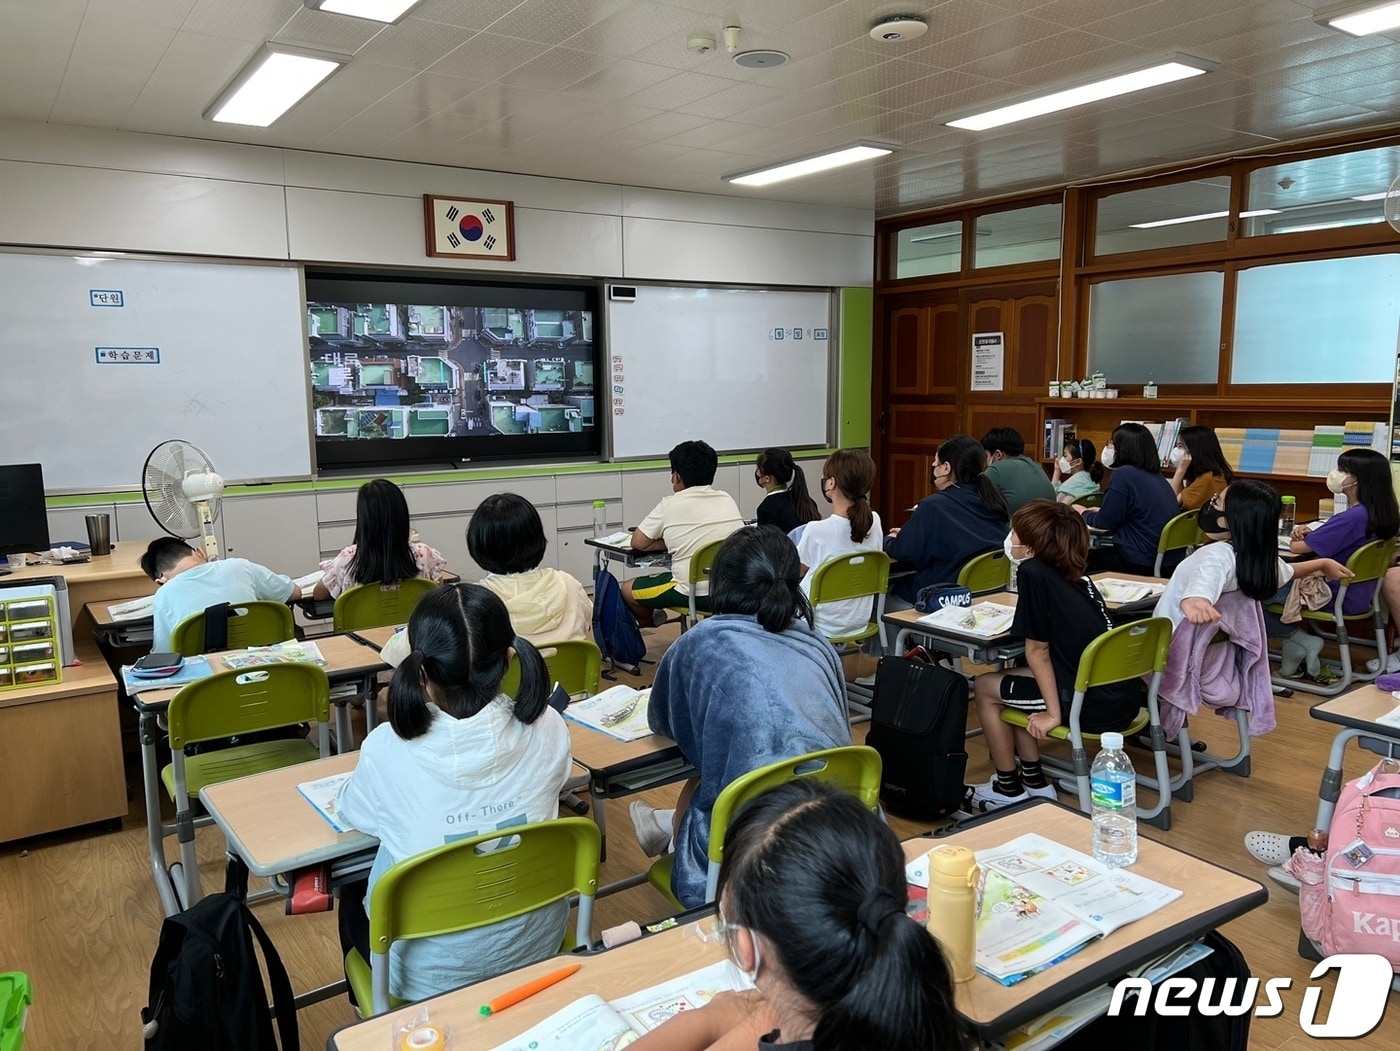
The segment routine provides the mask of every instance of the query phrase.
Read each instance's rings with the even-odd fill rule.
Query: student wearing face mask
[[[1113,546],[1096,548],[1089,553],[1088,572],[1112,571],[1152,575],[1161,530],[1179,511],[1175,494],[1160,472],[1161,465],[1155,440],[1145,427],[1136,423],[1123,423],[1115,430],[1102,455],[1103,465],[1114,469],[1099,509],[1074,505],[1089,527],[1106,531],[1112,535]],[[1163,562],[1164,571],[1168,576],[1180,560],[1180,554],[1169,554]]]
[[[1076,503],[1088,497],[1101,495],[1101,482],[1104,475],[1104,467],[1096,460],[1096,446],[1088,439],[1067,440],[1055,465],[1051,481],[1059,502],[1069,504]]]
[[[1198,510],[1234,481],[1234,473],[1227,462],[1213,428],[1198,425],[1182,428],[1170,457],[1171,466],[1175,468],[1170,484],[1181,510]]]
[[[1036,461],[1025,455],[1025,441],[1018,431],[1009,427],[997,427],[988,431],[981,441],[988,458],[986,474],[1003,494],[1007,504],[1009,513],[1013,514],[1032,499],[1055,499],[1055,492],[1041,465]]]

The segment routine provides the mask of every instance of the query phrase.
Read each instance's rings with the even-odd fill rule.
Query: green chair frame
[[[4,1051],[21,1051],[25,1045],[25,1020],[28,1007],[33,1004],[32,986],[28,975],[21,971],[0,973],[0,1048]]]
[[[415,577],[392,584],[365,584],[346,589],[335,600],[333,611],[333,628],[336,633],[345,633],[364,629],[405,624],[418,602],[438,585],[426,578]]]
[[[1082,732],[1080,725],[1087,689],[1150,676],[1146,706],[1122,732],[1125,738],[1149,730],[1156,777],[1137,774],[1136,783],[1157,790],[1158,800],[1152,808],[1137,807],[1139,819],[1163,830],[1171,828],[1170,806],[1174,787],[1168,765],[1168,748],[1160,717],[1158,694],[1172,636],[1172,622],[1165,618],[1148,618],[1106,631],[1085,648],[1078,666],[1068,724],[1051,730],[1050,738],[1070,741],[1073,759],[1069,765],[1054,757],[1042,756],[1042,763],[1056,775],[1074,779],[1081,811],[1091,813],[1090,772],[1091,764],[1085,742],[1098,741],[1102,735]],[[1027,713],[1005,707],[1001,714],[1002,721],[1024,729],[1028,721]]]
[[[1164,558],[1170,551],[1183,550],[1189,551],[1202,543],[1203,538],[1198,525],[1197,511],[1184,511],[1170,519],[1163,528],[1159,537],[1153,572],[1154,576],[1161,577]]]
[[[393,942],[459,932],[511,919],[577,894],[578,902],[574,931],[566,935],[561,949],[590,945],[592,916],[598,876],[600,834],[595,823],[583,818],[562,818],[479,834],[402,860],[385,872],[376,883],[369,901],[370,961],[353,948],[345,957],[346,976],[364,1017],[381,1014],[402,1003],[389,994],[389,953]]]
[[[829,559],[811,571],[809,599],[813,607],[832,602],[863,598],[873,598],[873,619],[855,633],[828,638],[837,647],[859,642],[878,634],[882,653],[887,650],[886,630],[883,620],[889,584],[889,576],[892,559],[882,551],[870,550],[849,553]]]
[[[1103,496],[1100,491],[1099,493],[1091,493],[1074,499],[1071,504],[1093,508],[1101,507]]]
[[[976,556],[963,565],[956,579],[956,583],[960,586],[968,587],[975,595],[1008,590],[1010,582],[1011,563],[1003,550],[992,550]]]
[[[602,662],[601,652],[595,643],[589,640],[565,640],[541,645],[538,649],[553,680],[559,683],[571,697],[594,695],[600,690]],[[513,658],[501,682],[500,691],[513,697],[519,688],[520,672],[518,663]]]
[[[285,603],[261,600],[231,603],[227,634],[228,650],[275,644],[293,639],[295,635],[295,625],[292,611]],[[172,631],[172,649],[183,656],[193,656],[205,653],[205,614],[201,611],[182,620]]]
[[[793,780],[810,777],[853,793],[869,809],[878,812],[882,765],[879,753],[865,745],[850,745],[805,754],[759,768],[735,779],[721,791],[711,810],[705,903],[715,901],[726,832],[732,816],[747,802],[768,789]],[[670,885],[673,856],[668,854],[652,864],[646,878],[679,912],[685,908],[675,897]]]
[[[704,544],[692,554],[689,565],[690,592],[687,605],[666,607],[680,615],[681,627],[682,632],[699,621],[701,617],[708,614],[708,608],[702,610],[698,608],[697,595],[697,583],[706,581],[719,550],[727,538]],[[707,593],[705,604],[707,608],[709,604]]]
[[[1335,601],[1330,609],[1301,611],[1304,624],[1331,624],[1334,628],[1341,664],[1341,678],[1329,687],[1275,675],[1272,680],[1275,685],[1324,696],[1335,696],[1351,688],[1355,683],[1373,681],[1384,669],[1387,650],[1380,583],[1392,563],[1397,543],[1396,538],[1372,541],[1357,549],[1345,563],[1353,573],[1353,577],[1341,581]],[[1373,673],[1353,667],[1348,623],[1357,623],[1370,618],[1378,652],[1382,656],[1378,670]],[[1342,612],[1348,590],[1356,585],[1373,581],[1377,584],[1369,609],[1360,613],[1347,615]],[[1282,613],[1283,605],[1273,604],[1267,608],[1273,613]]]
[[[172,697],[166,716],[173,761],[161,771],[161,778],[175,806],[175,833],[182,859],[170,867],[169,877],[178,892],[183,889],[182,904],[186,909],[201,898],[195,843],[196,821],[191,800],[204,787],[329,755],[329,684],[324,670],[312,664],[286,663],[245,670],[224,671],[186,685]],[[184,750],[187,745],[305,723],[319,723],[319,747],[301,739],[283,739],[239,745],[186,758]]]

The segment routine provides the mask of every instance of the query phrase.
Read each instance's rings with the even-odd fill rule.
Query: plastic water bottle
[[[1296,498],[1292,496],[1281,496],[1281,510],[1279,522],[1279,534],[1284,537],[1288,537],[1294,528],[1296,517]]]
[[[599,499],[593,501],[593,536],[596,540],[607,535],[606,506],[605,500]]]
[[[1134,767],[1124,751],[1122,734],[1109,732],[1101,735],[1101,749],[1095,758],[1090,773],[1092,803],[1093,853],[1096,860],[1113,867],[1129,866],[1136,862],[1138,856],[1137,833],[1136,790]]]
[[[927,903],[928,909],[927,928],[939,942],[947,958],[954,982],[960,983],[971,979],[975,973],[975,930],[977,889],[980,878],[980,870],[972,851],[965,847],[949,845],[935,848],[927,855],[929,878]]]

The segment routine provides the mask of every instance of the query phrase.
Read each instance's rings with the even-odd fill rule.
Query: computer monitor
[[[50,548],[45,497],[41,464],[0,465],[0,555],[45,551]]]

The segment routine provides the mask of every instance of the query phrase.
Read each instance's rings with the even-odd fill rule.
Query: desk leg
[[[182,911],[166,867],[163,843],[167,828],[162,822],[160,814],[160,794],[157,746],[159,738],[158,718],[152,713],[140,713],[138,726],[141,740],[143,780],[150,861],[157,892],[166,916],[172,916]]]
[[[599,859],[600,863],[606,859],[606,824],[605,803],[607,796],[607,784],[595,776],[591,776],[589,789],[592,802],[591,810],[600,834],[600,850]]]

